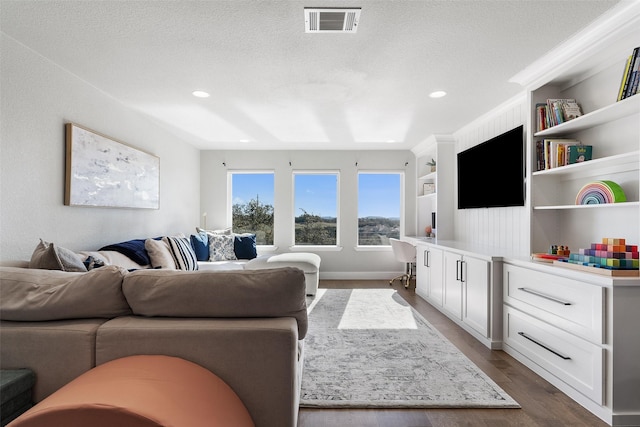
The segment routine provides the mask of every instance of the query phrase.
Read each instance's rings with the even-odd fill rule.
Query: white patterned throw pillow
[[[185,237],[171,237],[167,236],[162,238],[168,245],[177,269],[191,271],[198,270],[197,258],[189,240]]]
[[[216,261],[235,260],[237,259],[234,252],[234,235],[209,235],[210,261]]]

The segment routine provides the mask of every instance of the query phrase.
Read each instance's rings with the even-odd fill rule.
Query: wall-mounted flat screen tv
[[[457,154],[457,171],[458,209],[524,206],[525,198],[525,142],[523,130],[523,124],[515,128]]]

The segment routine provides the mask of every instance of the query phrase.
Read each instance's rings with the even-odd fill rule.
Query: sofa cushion
[[[16,321],[38,321],[89,318],[111,318],[132,313],[122,292],[122,281],[127,272],[124,268],[113,266],[106,266],[83,273],[79,273],[8,267],[0,267],[0,319]]]
[[[96,335],[99,327],[110,319],[82,318],[84,319],[58,320],[32,322],[0,321],[0,369],[14,369],[28,367],[36,373],[36,381],[32,394],[34,402],[40,401],[78,376],[95,366],[95,355]],[[4,418],[4,408],[2,408],[2,418]]]
[[[29,263],[29,268],[36,269],[58,270],[74,272],[86,272],[87,270],[80,256],[70,250],[45,241],[40,238],[40,242],[36,247]]]
[[[193,271],[140,270],[127,274],[123,281],[123,292],[134,314],[144,316],[187,317],[219,317],[223,318],[242,317],[293,317],[297,319],[300,340],[305,337],[307,329],[307,315],[305,293],[305,277],[301,270],[293,268],[282,268],[273,270]]]

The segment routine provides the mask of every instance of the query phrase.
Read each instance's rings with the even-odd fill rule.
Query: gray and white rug
[[[520,406],[418,313],[392,289],[320,289],[316,298],[309,303],[309,331],[305,341],[305,358],[302,382],[301,407],[347,408],[519,408]]]

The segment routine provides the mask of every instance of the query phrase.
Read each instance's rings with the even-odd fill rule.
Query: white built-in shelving
[[[454,172],[454,142],[451,136],[431,136],[412,150],[416,156],[417,177],[417,201],[416,205],[417,233],[420,237],[425,235],[425,227],[430,226],[434,228],[432,220],[432,212],[436,215],[435,232],[438,238],[451,238],[453,234],[453,220]],[[435,192],[424,194],[424,183],[435,185]],[[433,159],[436,163],[435,170],[428,163]]]
[[[546,252],[550,245],[568,245],[573,253],[605,238],[624,238],[630,246],[640,244],[640,94],[616,101],[627,58],[640,43],[640,2],[621,2],[582,33],[569,40],[512,79],[527,88],[529,115],[527,140],[529,157],[527,174],[531,253]],[[640,355],[640,346],[634,326],[639,320],[636,301],[640,295],[638,279],[609,277],[592,272],[569,270],[560,266],[513,259],[506,261],[503,277],[503,349],[612,426],[640,425],[640,370],[637,362]],[[536,172],[536,142],[546,138],[571,138],[593,147],[592,160]],[[582,107],[583,116],[536,133],[536,105],[551,98],[575,99]],[[614,181],[624,190],[626,202],[583,205],[576,204],[576,197],[584,186],[602,180]],[[550,302],[553,295],[560,295],[567,305]],[[549,347],[571,357],[559,358]],[[535,335],[538,342],[529,340],[525,334]],[[552,341],[551,347],[540,344]]]

